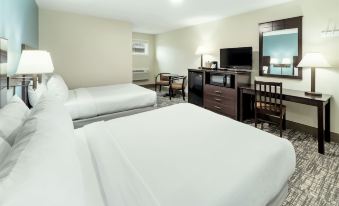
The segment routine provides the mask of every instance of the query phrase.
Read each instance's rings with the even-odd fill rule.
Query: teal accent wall
[[[38,7],[35,0],[0,0],[0,37],[8,39],[8,69],[7,71],[9,75],[14,74],[16,71],[18,63],[20,58],[21,50],[21,44],[23,43],[33,48],[38,48],[39,40],[39,20],[38,16],[39,14]]]
[[[264,36],[263,41],[263,56],[269,56],[272,58],[276,58],[280,60],[280,61],[284,58],[289,58],[293,63],[293,56],[297,56],[298,54],[298,33],[293,33],[289,34],[276,35],[268,36]],[[284,75],[292,75],[293,73],[293,65],[289,68],[283,68],[282,73]],[[275,67],[271,65],[271,74],[281,74],[281,68],[279,67]]]

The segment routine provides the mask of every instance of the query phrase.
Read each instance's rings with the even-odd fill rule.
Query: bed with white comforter
[[[290,142],[249,126],[189,104],[181,104],[135,115],[116,119],[106,122],[98,122],[74,131],[72,120],[62,103],[50,94],[44,94],[29,114],[23,111],[21,116],[25,116],[7,138],[0,142],[0,205],[23,206],[133,206],[279,206],[286,196],[287,181],[295,169],[295,153]],[[2,112],[11,114],[11,109]]]
[[[117,85],[113,85],[97,87],[81,88],[73,90],[69,90],[68,98],[65,105],[71,116],[73,120],[84,119],[98,116],[108,114],[141,108],[152,107],[156,105],[156,93],[153,91],[134,84],[119,84]]]
[[[98,177],[98,184],[108,205],[123,205],[130,206],[134,205],[151,206],[155,205],[168,206],[216,206],[227,205],[252,206],[279,205],[283,199],[277,200],[281,192],[286,189],[287,181],[294,171],[295,165],[295,155],[293,147],[290,142],[262,131],[189,104],[180,104],[174,106],[123,118],[116,119],[106,122],[94,123],[76,131],[78,140],[84,145],[82,152],[87,150],[87,155],[92,157],[92,167],[88,162],[86,171],[90,171]]]

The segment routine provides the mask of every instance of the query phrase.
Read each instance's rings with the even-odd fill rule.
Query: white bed
[[[43,81],[36,90],[29,88],[28,94],[31,105],[34,107],[41,95],[46,92],[50,93],[58,98],[62,102],[63,102],[73,119],[75,128],[78,128],[90,123],[102,120],[106,120],[138,113],[153,109],[157,103],[157,97],[156,92],[134,84],[122,84],[102,86],[98,87],[80,88],[72,90],[69,90],[67,85],[61,76],[54,73],[52,76],[44,76]]]
[[[82,143],[92,158],[93,167],[87,170],[98,176],[98,184],[104,194],[105,200],[112,205],[119,205],[123,202],[129,205],[193,206],[214,206],[229,205],[250,206],[281,205],[287,195],[287,183],[295,168],[295,155],[293,147],[290,142],[262,131],[189,104],[182,104],[105,122],[94,123],[76,131],[78,140]]]
[[[81,88],[69,91],[68,100],[64,103],[71,116],[73,120],[85,119],[103,115],[115,113],[142,108],[153,107],[156,105],[156,93],[153,91],[134,84],[121,84],[117,85],[105,86],[99,87]]]
[[[287,183],[295,168],[295,152],[290,142],[249,126],[189,104],[182,104],[103,122],[97,122],[76,130],[73,129],[72,120],[62,103],[50,94],[45,94],[24,120],[22,125],[16,128],[9,137],[12,141],[0,143],[0,152],[2,161],[0,165],[0,205],[20,206],[24,205],[33,206],[58,205],[69,206],[212,206],[236,205],[241,206],[280,206],[287,195]]]

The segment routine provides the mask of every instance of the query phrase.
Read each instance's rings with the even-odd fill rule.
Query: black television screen
[[[252,67],[252,47],[244,47],[240,48],[231,48],[221,49],[220,52],[220,67],[223,68],[228,68],[251,69]]]

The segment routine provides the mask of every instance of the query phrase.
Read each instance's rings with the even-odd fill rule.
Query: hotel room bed
[[[2,161],[0,165],[0,205],[20,206],[25,205],[43,206],[48,205],[79,206],[107,206],[111,205],[128,206],[213,206],[229,205],[250,206],[280,206],[287,195],[287,183],[295,168],[295,152],[290,142],[249,126],[189,104],[181,104],[107,121],[90,124],[74,131],[71,118],[62,103],[50,94],[44,94],[36,105],[27,115],[24,111],[21,116],[27,116],[21,125],[9,135],[6,147],[11,147],[0,152]],[[163,121],[156,120],[164,116]]]
[[[69,90],[68,98],[66,102],[64,103],[72,118],[75,126],[77,128],[89,123],[100,120],[106,120],[127,115],[129,115],[153,109],[156,105],[157,97],[155,92],[153,91],[134,84],[117,84],[119,85],[114,85],[98,87],[81,88],[73,90]]]
[[[189,104],[182,104],[105,122],[95,123],[76,130],[77,138],[86,149],[81,150],[92,157],[93,162],[86,165],[92,169],[86,169],[99,177],[98,185],[111,205],[119,205],[123,202],[128,202],[132,205],[193,206],[241,205],[246,206],[281,205],[287,194],[287,183],[295,168],[295,155],[293,147],[288,141],[254,128]],[[167,116],[160,122],[156,119]],[[145,123],[153,127],[146,127]]]
[[[73,119],[74,127],[78,128],[90,123],[102,120],[108,120],[123,116],[126,116],[150,110],[156,106],[157,102],[157,97],[156,92],[134,84],[119,84],[95,87],[81,88],[69,90],[67,85],[61,76],[54,73],[52,76],[45,75],[43,83],[35,90],[29,88],[28,93],[30,104],[34,107],[41,95],[46,92],[50,93],[58,98],[65,106]]]

